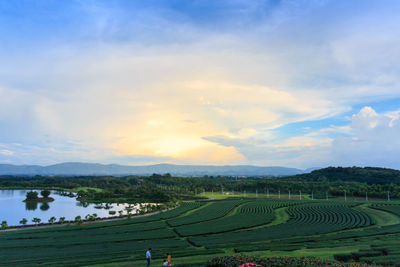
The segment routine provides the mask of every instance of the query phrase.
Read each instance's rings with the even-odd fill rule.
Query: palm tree
[[[25,218],[23,218],[19,223],[23,225],[24,225],[29,221]]]
[[[40,218],[33,218],[32,221],[33,223],[38,224],[42,221],[41,220]]]
[[[47,221],[52,224],[53,223],[56,221],[56,217],[53,216]]]
[[[128,216],[129,219],[131,217],[131,213],[133,209],[134,208],[130,205],[126,206],[128,207],[125,207],[126,212]]]

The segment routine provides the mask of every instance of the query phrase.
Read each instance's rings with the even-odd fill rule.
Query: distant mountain
[[[161,164],[142,166],[126,166],[114,164],[103,165],[105,164],[70,162],[69,162],[47,166],[29,165],[20,165],[0,164],[0,175],[29,175],[27,176],[40,175],[48,176],[55,175],[61,175],[72,176],[83,175],[87,176],[92,175],[96,176],[105,175],[113,175],[117,176],[128,175],[142,175],[146,176],[154,173],[163,174],[169,173],[176,176],[202,176],[206,175],[213,176],[219,175],[230,176],[287,176],[305,173],[305,171],[299,169],[282,167],[265,167],[245,165],[228,166],[188,165]]]
[[[387,168],[369,167],[329,167],[327,168],[319,169],[311,171],[310,173],[306,173],[290,177],[285,177],[288,179],[296,179],[308,181],[328,181],[330,182],[335,181],[360,182],[370,184],[378,184],[382,185],[391,184],[391,183],[400,185],[400,170],[391,169]]]

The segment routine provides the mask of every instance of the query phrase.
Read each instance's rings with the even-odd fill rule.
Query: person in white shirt
[[[152,250],[150,247],[146,253],[147,267],[149,267],[151,262],[151,250]]]

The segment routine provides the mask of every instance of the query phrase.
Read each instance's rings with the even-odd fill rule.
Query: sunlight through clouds
[[[66,161],[115,162],[120,158],[126,164],[140,162],[158,162],[204,164],[239,164],[280,165],[303,168],[336,164],[366,164],[370,162],[365,156],[379,150],[378,164],[385,164],[384,158],[399,151],[395,139],[400,103],[400,69],[397,63],[400,58],[400,40],[396,31],[400,25],[396,11],[400,10],[400,4],[386,5],[375,2],[319,1],[231,1],[209,2],[209,8],[192,3],[173,6],[167,2],[81,1],[52,6],[54,14],[40,13],[46,4],[40,3],[22,9],[11,3],[2,5],[0,33],[0,160],[5,162],[47,164]],[[372,144],[384,144],[384,138],[394,144],[393,149],[381,150]],[[400,167],[396,160],[390,160],[389,167]],[[17,30],[8,25],[19,25]],[[14,11],[21,16],[11,16]]]

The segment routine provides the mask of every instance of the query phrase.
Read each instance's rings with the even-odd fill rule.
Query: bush
[[[347,262],[351,260],[353,260],[353,255],[351,254],[335,254],[334,257],[334,259],[340,261]]]
[[[363,257],[373,257],[382,256],[388,253],[384,250],[362,250],[364,251],[354,252],[350,254],[335,254],[334,256],[335,260],[346,262],[351,261],[358,261]]]
[[[264,258],[251,256],[241,255],[235,255],[237,256],[232,256],[214,257],[207,262],[207,267],[237,267],[246,263],[251,263],[256,264],[267,267],[306,267],[310,266],[319,267],[344,267],[350,265],[336,261],[331,261],[323,259],[319,259],[311,257],[284,257]],[[350,266],[355,267],[360,267],[365,265],[354,264],[354,263]]]
[[[42,189],[41,194],[43,198],[48,198],[51,192],[48,190],[43,190]]]

